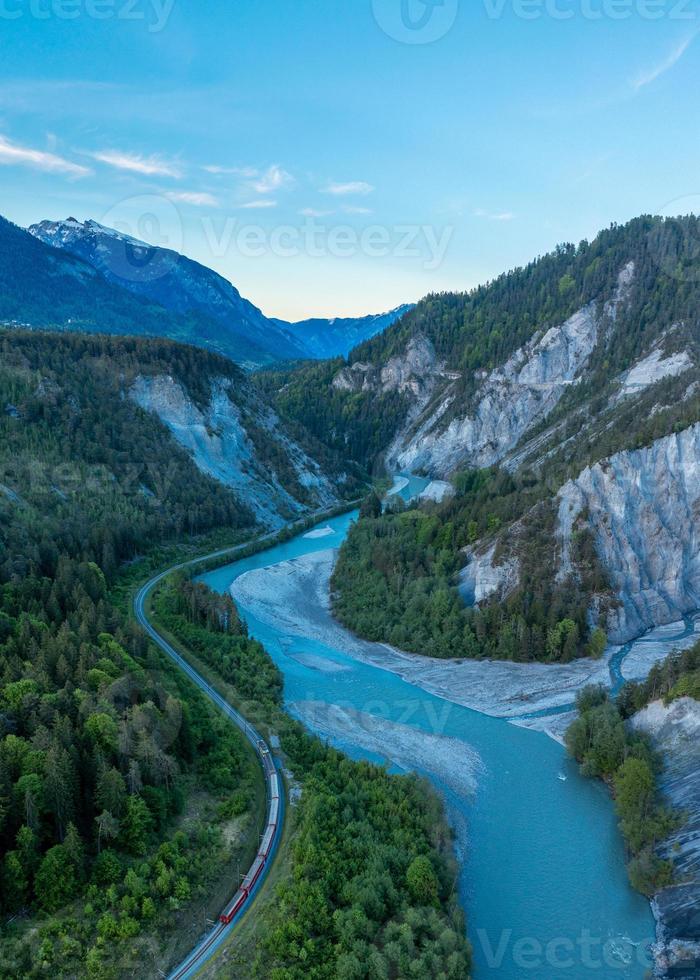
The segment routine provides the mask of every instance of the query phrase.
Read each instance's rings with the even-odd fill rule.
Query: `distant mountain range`
[[[46,246],[83,261],[120,293],[137,297],[151,308],[151,316],[144,316],[144,306],[129,332],[171,337],[215,350],[251,369],[284,361],[327,358],[346,354],[359,343],[374,336],[397,320],[412,307],[402,306],[388,313],[352,319],[309,320],[296,324],[266,317],[259,309],[243,297],[233,285],[214,271],[172,250],[153,246],[91,220],[82,222],[69,218],[59,222],[43,221],[29,227],[28,233]],[[69,325],[76,329],[89,329],[115,333],[125,332],[114,322],[103,324],[98,313],[86,318],[82,303],[80,314],[75,310]],[[58,260],[45,252],[44,257],[46,269],[55,270]],[[69,326],[54,322],[47,309],[41,326]],[[11,234],[4,224],[0,232],[16,240],[22,231],[14,227]],[[35,250],[35,273],[39,272],[39,253]],[[165,312],[176,316],[171,326]],[[118,292],[112,291],[113,302],[117,303]],[[125,311],[133,305],[124,301]],[[37,281],[36,288],[41,292],[41,283]]]
[[[386,313],[356,318],[344,318],[328,319],[314,318],[293,323],[277,320],[273,321],[282,328],[290,331],[297,342],[302,344],[307,352],[306,357],[313,359],[328,359],[340,356],[346,356],[357,346],[366,340],[371,339],[390,327],[413,308],[413,304],[404,304]]]

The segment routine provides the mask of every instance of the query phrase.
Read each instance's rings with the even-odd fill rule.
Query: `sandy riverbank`
[[[608,661],[580,661],[567,665],[519,664],[485,661],[448,661],[406,653],[384,644],[368,642],[357,638],[333,619],[330,612],[329,585],[336,552],[329,550],[243,574],[233,585],[231,594],[261,621],[299,637],[309,637],[362,661],[394,672],[408,682],[447,700],[496,717],[513,718],[526,713],[554,709],[573,703],[578,690],[590,683],[609,683]],[[527,726],[541,729],[547,726],[538,718]]]

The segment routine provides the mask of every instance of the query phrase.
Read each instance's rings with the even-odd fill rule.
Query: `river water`
[[[655,937],[650,905],[628,886],[622,843],[609,793],[601,783],[581,778],[561,746],[545,735],[518,727],[436,697],[382,669],[362,663],[315,640],[292,635],[256,618],[252,610],[240,607],[252,635],[261,640],[284,675],[287,708],[311,728],[354,757],[386,762],[395,771],[416,769],[428,777],[444,797],[457,840],[460,874],[457,884],[474,950],[474,978],[497,977],[501,980],[583,980],[587,978],[644,978],[649,968],[648,945]],[[340,545],[355,515],[345,515],[322,524],[333,532],[319,537],[298,536],[291,541],[201,576],[211,587],[224,593],[241,574]],[[402,493],[408,495],[421,485],[414,480]]]

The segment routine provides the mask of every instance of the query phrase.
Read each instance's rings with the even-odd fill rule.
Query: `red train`
[[[229,905],[220,916],[220,921],[227,926],[244,905],[259,879],[263,871],[274,844],[279,818],[280,799],[279,788],[279,777],[269,751],[262,740],[258,745],[258,750],[262,758],[268,784],[268,792],[269,806],[266,825],[259,852],[245,879]]]

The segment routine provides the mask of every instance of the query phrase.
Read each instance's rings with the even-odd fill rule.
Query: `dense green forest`
[[[237,368],[220,358],[165,341],[0,332],[0,481],[5,489],[0,498],[7,517],[3,541],[8,560],[37,559],[42,573],[52,574],[59,553],[66,550],[97,561],[109,577],[119,561],[129,560],[150,543],[184,533],[199,533],[217,525],[250,528],[254,522],[249,508],[224,487],[201,473],[156,417],[139,409],[124,393],[136,374],[172,374],[183,381],[195,402],[208,403],[211,376],[225,367],[234,379],[241,379]],[[30,539],[20,528],[31,525]]]
[[[657,856],[656,847],[676,828],[678,817],[665,808],[658,791],[657,780],[660,763],[646,737],[629,729],[621,706],[628,698],[622,695],[620,703],[611,701],[605,688],[585,688],[577,697],[577,707],[580,713],[566,733],[566,744],[570,753],[581,765],[581,771],[585,776],[602,778],[611,785],[615,798],[615,805],[628,853],[628,871],[632,886],[646,895],[652,895],[673,882],[673,865]]]
[[[667,705],[682,697],[700,700],[700,642],[687,650],[675,652],[652,667],[647,678],[638,682],[627,682],[613,702],[604,689],[588,688],[579,695],[577,704],[580,714],[566,733],[567,750],[579,761],[583,775],[604,779],[613,789],[621,829],[627,845],[629,860],[628,869],[632,885],[648,896],[673,882],[673,864],[657,856],[656,847],[676,829],[684,815],[668,811],[660,797],[658,779],[661,763],[646,736],[631,730],[628,721],[652,702],[660,699]]]
[[[336,457],[352,467],[360,467],[361,471],[373,470],[380,453],[385,449],[405,415],[409,402],[405,395],[391,392],[370,396],[364,392],[351,393],[332,386],[333,379],[345,363],[341,358],[328,361],[293,366],[289,368],[258,372],[253,380],[299,438],[310,433]]]
[[[456,496],[439,506],[404,507],[397,501],[383,514],[378,501],[363,507],[359,521],[349,531],[332,578],[333,611],[344,624],[367,639],[391,643],[403,649],[438,657],[508,659],[522,662],[535,661],[566,662],[581,656],[601,656],[607,640],[599,626],[590,627],[587,616],[591,594],[609,598],[608,582],[598,560],[590,532],[583,528],[576,535],[573,559],[576,572],[561,582],[555,578],[554,510],[547,501],[536,503],[543,490],[533,481],[497,470],[468,472],[455,477]],[[508,560],[508,549],[518,550],[519,582],[504,600],[498,597],[470,608],[457,588],[457,575],[465,560],[461,549],[478,541],[485,548],[491,539],[498,548],[497,557]],[[498,532],[525,514],[528,519],[520,521],[517,532],[501,540]]]
[[[9,978],[57,973],[109,977],[134,972],[133,960],[162,966],[149,938],[154,931],[176,934],[180,910],[204,896],[233,854],[222,829],[226,821],[252,810],[260,775],[243,739],[147,646],[111,590],[123,564],[163,542],[221,527],[229,535],[250,533],[254,524],[250,510],[229,491],[201,474],[158,421],[121,396],[124,381],[139,371],[163,371],[185,379],[194,398],[207,398],[207,377],[219,359],[167,342],[12,333],[0,337],[0,903],[4,919],[1,976]],[[198,797],[201,820],[190,813],[190,799]]]
[[[245,703],[248,715],[278,734],[287,766],[302,786],[302,799],[293,813],[292,874],[279,885],[271,913],[272,921],[262,937],[254,974],[266,980],[363,980],[372,977],[415,977],[419,980],[466,980],[470,959],[455,889],[456,869],[450,858],[451,839],[438,798],[420,778],[389,775],[382,767],[352,760],[305,733],[304,728],[283,711],[280,678],[260,644],[245,640],[245,627],[224,631],[219,624],[239,622],[232,601],[176,575],[156,598],[157,619],[190,651],[231,686],[236,699]]]

